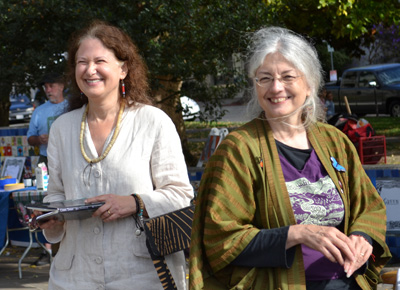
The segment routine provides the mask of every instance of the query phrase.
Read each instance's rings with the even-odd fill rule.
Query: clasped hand
[[[344,271],[347,273],[347,277],[349,277],[366,262],[372,253],[372,247],[366,239],[360,236],[352,235],[349,237],[334,227],[311,225],[296,225],[290,227],[286,249],[298,244],[303,244],[311,248],[320,252],[328,259],[332,262],[338,263],[344,267]]]

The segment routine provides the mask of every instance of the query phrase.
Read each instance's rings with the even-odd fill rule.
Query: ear
[[[121,79],[125,79],[125,77],[126,77],[128,73],[128,69],[126,63],[124,63],[121,67],[121,74],[120,72]]]
[[[307,84],[307,87],[306,96],[310,96],[311,94],[311,90],[309,86]]]

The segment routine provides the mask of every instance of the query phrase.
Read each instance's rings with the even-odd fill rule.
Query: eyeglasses
[[[264,77],[258,78],[259,77],[254,78],[256,82],[260,87],[266,88],[270,87],[273,84],[274,80],[278,80],[279,81],[284,85],[289,85],[295,82],[301,75],[298,76],[286,75],[279,78],[275,78],[267,76],[262,76]]]

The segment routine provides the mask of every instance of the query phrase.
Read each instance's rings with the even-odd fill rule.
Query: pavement
[[[19,278],[18,267],[18,261],[25,249],[26,248],[20,247],[9,246],[0,257],[0,289],[13,290],[29,289],[42,290],[48,290],[49,269],[49,265],[37,266],[31,266],[30,264],[34,262],[38,258],[42,251],[42,248],[32,248],[22,263],[22,279]],[[382,273],[392,271],[396,271],[400,268],[400,264],[390,264],[383,269]],[[376,290],[387,290],[394,289],[392,284],[379,284]]]
[[[46,290],[48,289],[49,270],[50,266],[49,264],[41,266],[31,266],[31,263],[35,262],[42,252],[43,248],[32,248],[21,264],[22,272],[22,279],[19,279],[18,262],[25,249],[24,247],[20,247],[8,246],[0,257],[0,289],[15,290],[25,289]]]

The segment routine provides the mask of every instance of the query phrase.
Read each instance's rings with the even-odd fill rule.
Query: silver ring
[[[366,254],[364,253],[360,253],[361,256],[364,256]]]

